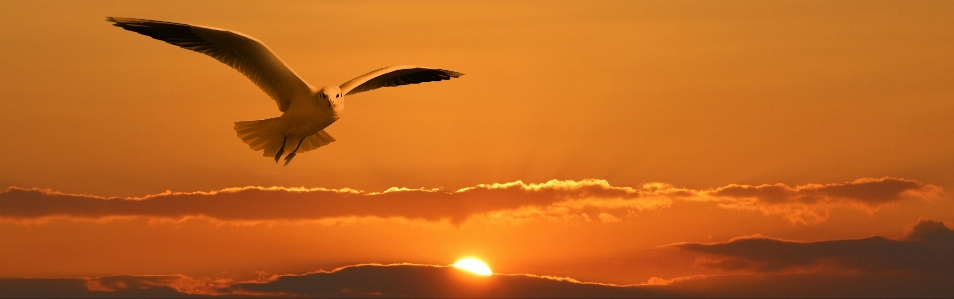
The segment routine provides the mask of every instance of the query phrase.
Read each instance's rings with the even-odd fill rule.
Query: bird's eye
[[[340,94],[338,94],[337,93],[336,98],[340,97]]]

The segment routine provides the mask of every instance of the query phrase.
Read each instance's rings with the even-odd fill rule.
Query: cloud
[[[611,214],[605,213],[600,213],[598,217],[602,223],[607,223],[619,222],[623,221],[621,219],[616,217]]]
[[[477,276],[459,269],[447,266],[415,265],[411,264],[377,265],[368,264],[345,267],[327,272],[319,272],[301,275],[284,275],[262,282],[246,282],[203,288],[194,288],[205,283],[199,281],[187,282],[189,278],[181,276],[115,276],[96,278],[52,279],[0,279],[0,295],[7,297],[25,296],[84,297],[196,297],[202,296],[295,297],[401,297],[434,298],[469,297],[489,298],[538,297],[558,298],[577,297],[672,297],[657,287],[625,287],[601,284],[583,283],[570,279],[546,277],[522,274],[510,275]]]
[[[489,277],[479,276],[448,266],[404,264],[381,265],[377,264],[365,264],[340,268],[332,271],[293,275],[275,276],[265,281],[225,283],[191,278],[179,275],[159,276],[112,276],[92,278],[0,278],[0,297],[119,298],[290,297],[342,298],[349,297],[482,298],[585,298],[746,297],[951,297],[954,293],[950,286],[951,276],[939,275],[911,275],[907,273],[812,273],[739,275],[698,275],[668,280],[654,278],[656,285],[622,286],[581,282],[567,278],[541,276],[526,274],[495,274]]]
[[[652,288],[624,287],[600,284],[583,283],[571,280],[520,274],[516,275],[495,275],[488,277],[480,277],[451,267],[416,265],[363,265],[343,268],[330,272],[322,272],[296,276],[282,276],[272,281],[261,283],[249,283],[237,284],[232,287],[238,290],[269,293],[280,293],[321,297],[331,297],[355,295],[373,295],[407,297],[655,297],[665,294]]]
[[[705,257],[697,261],[699,265],[720,270],[765,273],[841,272],[848,273],[916,273],[954,277],[954,231],[940,222],[932,220],[921,220],[899,239],[890,239],[878,236],[861,239],[833,240],[806,242],[789,241],[769,238],[761,236],[738,238],[722,243],[682,243],[670,245],[688,251],[703,254]]]
[[[878,236],[860,239],[831,240],[808,242],[787,241],[760,236],[745,237],[717,243],[681,243],[665,246],[696,254],[696,265],[720,271],[715,274],[685,276],[668,280],[654,277],[647,284],[666,285],[665,291],[690,297],[820,297],[824,298],[865,297],[925,297],[954,298],[954,288],[950,287],[954,272],[954,230],[938,221],[922,219],[911,227],[903,236],[893,239]]]
[[[874,211],[886,205],[902,201],[905,197],[928,198],[934,197],[942,190],[936,186],[906,179],[885,177],[877,179],[865,178],[845,183],[823,184],[810,184],[792,187],[782,184],[752,186],[746,185],[731,185],[704,192],[710,200],[720,201],[723,207],[739,209],[758,210],[768,214],[781,214],[792,222],[809,223],[817,223],[825,220],[832,208],[845,206]]]
[[[146,217],[162,219],[182,219],[190,217],[205,217],[223,221],[294,221],[373,217],[382,218],[398,218],[460,224],[475,216],[515,221],[553,217],[588,217],[585,212],[596,215],[604,222],[613,222],[621,219],[608,212],[623,210],[623,215],[633,211],[664,208],[676,201],[713,202],[725,208],[759,210],[767,214],[780,214],[794,222],[815,223],[825,220],[829,210],[839,206],[858,207],[871,211],[887,204],[899,202],[906,198],[929,198],[941,191],[939,187],[915,181],[895,178],[861,179],[847,183],[822,185],[814,184],[792,187],[780,184],[755,186],[733,185],[707,190],[692,190],[661,183],[646,184],[638,188],[613,186],[604,180],[561,181],[555,180],[540,184],[526,184],[520,181],[501,184],[479,185],[458,190],[392,188],[382,192],[369,192],[347,189],[260,187],[233,188],[209,192],[169,192],[137,198],[109,198],[90,195],[69,194],[45,190],[12,188],[0,193],[0,220],[23,221],[62,217],[78,219],[108,219],[120,217]]]
[[[0,278],[0,297],[442,297],[516,298],[531,297],[778,297],[954,297],[950,282],[954,279],[954,230],[937,220],[920,220],[898,239],[879,237],[808,242],[787,241],[759,236],[740,238],[718,243],[678,243],[666,247],[700,255],[697,265],[723,271],[715,274],[696,274],[668,279],[654,277],[642,285],[618,285],[581,282],[570,278],[520,274],[499,274],[480,276],[449,266],[409,264],[363,264],[298,275],[276,275],[266,279],[238,282],[227,280],[197,279],[181,275],[136,276],[132,275],[88,278]]]
[[[0,278],[0,298],[193,298],[210,297],[206,295],[185,293],[171,286],[173,281],[179,277],[173,276],[111,276],[113,277],[93,278]]]
[[[8,219],[32,219],[60,216],[91,219],[135,216],[179,219],[192,216],[202,216],[227,221],[300,220],[352,217],[402,218],[435,221],[449,220],[457,224],[474,215],[500,211],[517,210],[522,208],[557,209],[554,205],[560,203],[572,204],[576,209],[592,205],[639,208],[645,204],[637,200],[648,192],[625,187],[614,187],[602,180],[554,181],[541,184],[525,184],[521,182],[475,186],[450,192],[441,190],[394,188],[381,192],[366,192],[349,189],[322,189],[245,187],[209,192],[165,193],[138,198],[108,198],[86,195],[67,194],[33,189],[12,188],[0,194],[0,217]]]
[[[666,286],[665,290],[688,297],[711,298],[717,297],[726,298],[949,298],[954,297],[954,288],[950,288],[952,276],[916,275],[893,273],[797,273],[791,274],[728,275],[718,276],[709,276],[704,279],[689,279],[678,281]]]

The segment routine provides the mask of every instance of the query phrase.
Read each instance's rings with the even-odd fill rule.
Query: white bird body
[[[338,86],[326,86],[318,90],[306,83],[260,41],[240,33],[216,28],[160,21],[128,18],[107,17],[107,21],[113,22],[115,26],[151,37],[174,45],[208,55],[239,71],[275,100],[283,114],[279,117],[261,120],[236,122],[234,127],[238,136],[254,150],[262,150],[266,157],[274,157],[276,163],[287,149],[292,149],[285,158],[286,166],[297,153],[313,150],[336,140],[323,130],[341,118],[344,108],[344,96],[384,87],[396,86],[456,78],[464,74],[446,70],[406,65],[383,68],[358,77]]]
[[[288,110],[285,111],[280,118],[281,122],[287,135],[291,137],[306,137],[314,134],[332,124],[340,118],[344,110],[343,99],[335,103],[335,99],[326,98],[320,95],[326,96],[330,89],[339,89],[335,86],[330,86],[316,92],[312,99],[295,101],[292,102]]]

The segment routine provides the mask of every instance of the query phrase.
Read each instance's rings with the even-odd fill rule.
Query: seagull
[[[107,21],[120,28],[138,33],[186,49],[205,54],[235,69],[247,77],[274,100],[283,114],[278,117],[260,120],[236,122],[234,128],[239,138],[255,151],[263,150],[265,157],[274,157],[276,164],[288,148],[294,148],[283,158],[287,166],[298,153],[310,151],[335,141],[324,129],[339,119],[344,109],[344,97],[355,94],[380,88],[445,80],[460,77],[462,73],[447,70],[408,65],[393,66],[379,69],[350,80],[339,86],[329,85],[317,90],[303,80],[262,42],[250,36],[238,32],[210,27],[154,20],[117,17],[107,17]]]

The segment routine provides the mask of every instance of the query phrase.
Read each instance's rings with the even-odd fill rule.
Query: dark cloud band
[[[58,217],[86,219],[107,219],[111,217],[145,217],[165,219],[182,219],[188,217],[206,217],[224,221],[283,221],[316,220],[355,217],[399,218],[431,221],[449,221],[458,225],[475,215],[529,209],[540,215],[593,211],[603,219],[618,220],[613,214],[600,214],[617,210],[640,210],[666,207],[675,200],[715,202],[724,207],[759,210],[767,214],[781,214],[795,222],[816,222],[824,220],[830,207],[844,205],[876,209],[886,204],[902,201],[906,197],[932,197],[941,190],[936,186],[898,178],[860,179],[852,182],[826,185],[814,184],[791,187],[782,184],[754,186],[734,185],[706,190],[691,190],[660,183],[647,184],[638,188],[613,186],[604,180],[559,181],[555,180],[540,184],[527,184],[519,182],[475,186],[454,191],[394,188],[381,192],[367,192],[348,189],[323,189],[242,187],[209,192],[170,192],[138,198],[107,198],[88,195],[69,194],[33,189],[12,188],[0,193],[0,220],[30,220]]]
[[[698,264],[708,267],[731,271],[753,271],[761,273],[798,272],[807,272],[823,270],[861,271],[867,273],[895,273],[899,272],[930,273],[954,277],[954,231],[940,222],[931,220],[921,220],[905,235],[898,239],[890,239],[878,236],[861,239],[833,240],[810,242],[799,242],[760,237],[737,238],[725,243],[684,243],[671,245],[684,250],[703,254],[709,258],[699,260]]]

